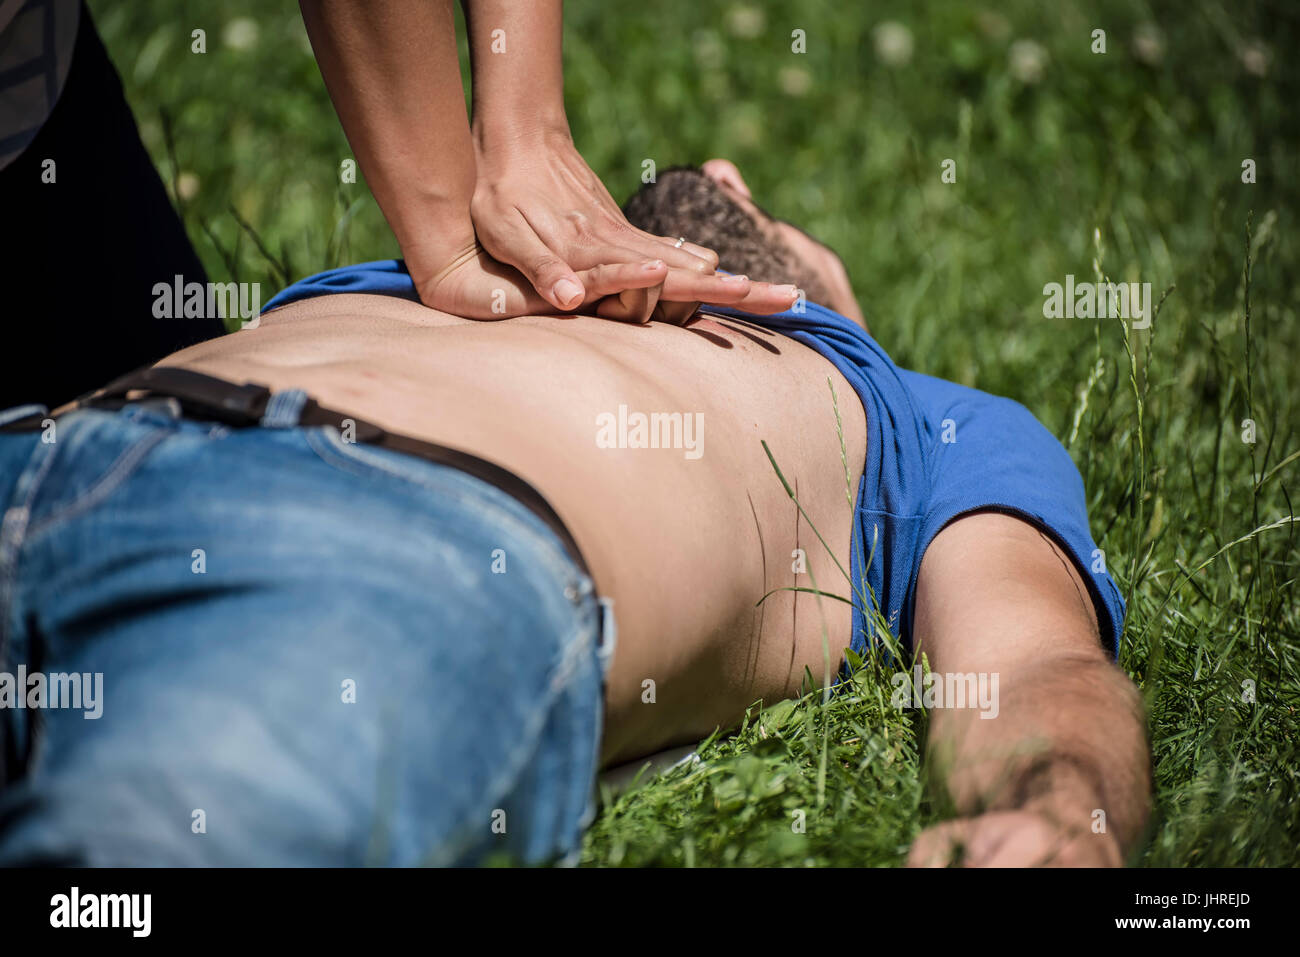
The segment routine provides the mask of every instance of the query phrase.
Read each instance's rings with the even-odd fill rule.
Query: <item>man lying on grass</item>
[[[501,850],[528,862],[573,856],[592,811],[597,768],[698,739],[737,720],[750,705],[798,695],[806,671],[820,678],[888,638],[881,621],[939,674],[997,675],[996,715],[972,701],[933,710],[928,750],[962,817],[921,834],[913,863],[1120,864],[1142,831],[1148,808],[1149,762],[1138,693],[1113,662],[1124,610],[1116,586],[1095,562],[1080,479],[1063,448],[1017,403],[898,369],[858,324],[844,268],[828,249],[758,210],[733,165],[666,173],[627,206],[634,224],[707,242],[728,270],[794,280],[823,303],[765,318],[714,312],[685,324],[630,325],[583,315],[472,321],[422,306],[398,262],[356,266],[304,280],[279,295],[259,325],[185,350],[51,421],[42,409],[9,411],[0,439],[0,610],[6,671],[103,674],[102,717],[86,721],[76,710],[3,710],[7,784],[0,798],[0,864],[464,864]],[[631,265],[588,274],[594,292],[625,287]]]

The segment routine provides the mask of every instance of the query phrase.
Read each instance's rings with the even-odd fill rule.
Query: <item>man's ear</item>
[[[705,162],[701,167],[701,171],[717,184],[735,191],[747,199],[752,199],[751,193],[738,168],[728,159],[716,158]]]

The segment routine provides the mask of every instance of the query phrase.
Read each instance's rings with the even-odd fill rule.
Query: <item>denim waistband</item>
[[[570,534],[556,536],[561,547],[573,562],[580,586],[566,588],[566,598],[576,605],[593,598],[598,608],[598,648],[603,677],[607,677],[617,642],[617,625],[613,607],[613,599],[597,594],[590,571]],[[293,388],[269,393],[261,417],[254,422],[257,427],[271,429],[286,429],[304,426],[303,415],[313,403],[305,389]],[[186,410],[178,399],[164,395],[151,395],[121,403],[123,412],[133,418],[156,418],[163,420],[205,421],[200,412]],[[47,406],[32,404],[0,410],[0,431],[34,431],[44,428],[52,419]],[[534,503],[511,494],[510,489],[496,487],[543,520],[553,534],[558,517],[551,510],[552,520],[541,514]],[[412,453],[404,453],[414,460],[431,464],[442,464]],[[549,504],[537,493],[539,499],[549,511]],[[472,477],[484,480],[482,476],[466,471]],[[419,443],[435,449],[434,443]],[[520,479],[525,488],[533,490]],[[388,449],[401,453],[402,449]]]

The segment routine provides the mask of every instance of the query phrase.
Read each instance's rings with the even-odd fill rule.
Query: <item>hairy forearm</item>
[[[406,0],[299,0],[303,16],[325,83],[357,160],[408,261],[413,258],[429,263],[445,260],[474,242],[470,208],[475,182],[475,167],[456,44],[453,0],[413,3]]]
[[[1131,681],[1112,663],[1098,656],[1060,655],[1000,676],[998,714],[992,719],[981,718],[976,710],[936,709],[932,714],[928,750],[932,772],[941,775],[958,814],[971,816],[990,811],[1023,809],[1043,814],[1071,834],[1111,834],[1123,855],[1137,843],[1145,826],[1150,804],[1150,760],[1140,696]]]
[[[462,0],[468,28],[473,82],[473,136],[480,155],[490,155],[537,136],[569,136],[563,101],[562,37],[562,0]]]

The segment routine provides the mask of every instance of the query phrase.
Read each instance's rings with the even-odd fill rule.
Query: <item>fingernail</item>
[[[748,279],[747,275],[728,275],[722,278],[724,282],[740,282]]]
[[[643,271],[656,271],[664,266],[663,260],[657,259],[656,260],[644,262],[642,265]]]
[[[782,294],[792,298],[797,298],[799,290],[796,286],[788,284],[776,287],[782,292]]]
[[[557,281],[553,288],[553,295],[560,304],[566,308],[572,306],[582,295],[583,291],[581,286],[572,280],[567,278]]]

